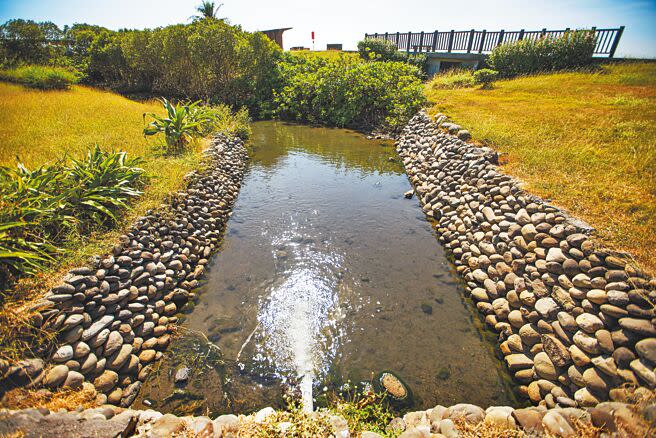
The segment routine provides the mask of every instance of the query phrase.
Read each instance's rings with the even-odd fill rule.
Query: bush
[[[568,32],[560,38],[546,37],[535,40],[523,40],[512,43],[504,44],[495,48],[486,62],[503,77],[511,77],[522,74],[529,74],[539,72],[579,68],[589,65],[592,61],[595,45],[595,37],[593,31],[579,30],[572,32]]]
[[[387,40],[374,38],[368,38],[358,42],[358,52],[361,58],[366,61],[387,61],[404,62],[418,67],[425,74],[427,70],[427,56],[417,53],[409,54],[405,52],[399,51],[395,43]]]
[[[68,69],[58,67],[36,66],[24,66],[0,71],[0,80],[19,83],[32,88],[43,89],[68,89],[73,84],[78,83],[79,74]]]
[[[263,34],[246,32],[221,20],[199,20],[187,25],[174,25],[152,30],[117,32],[103,31],[94,40],[89,49],[89,76],[96,82],[103,83],[122,91],[164,95],[184,99],[201,100],[217,104],[224,103],[233,106],[247,105],[251,109],[259,111],[261,103],[271,99],[276,62],[281,56],[281,49]]]
[[[281,118],[341,127],[347,127],[359,129],[383,129],[396,132],[406,123],[425,102],[422,89],[421,74],[418,68],[399,62],[363,62],[345,57],[334,59],[298,57],[279,64],[281,84],[274,92],[274,114]]]
[[[454,68],[438,74],[433,77],[430,82],[430,87],[437,89],[450,89],[465,88],[474,86],[475,84],[474,78],[471,70],[467,69]]]
[[[398,51],[396,44],[388,40],[372,38],[368,38],[358,42],[357,46],[359,55],[363,60],[386,61],[405,61],[405,53]]]
[[[494,70],[485,68],[475,71],[473,74],[473,79],[476,84],[480,84],[484,88],[489,88],[494,81],[495,81],[498,76],[498,72]]]
[[[0,167],[0,256],[0,290],[4,289],[9,281],[19,275],[33,272],[60,250],[59,246],[72,234],[87,235],[95,229],[115,223],[117,219],[116,213],[127,208],[130,200],[140,195],[146,178],[138,159],[128,159],[125,152],[104,152],[97,146],[82,159],[61,160],[53,165],[29,170],[19,163],[16,168]]]

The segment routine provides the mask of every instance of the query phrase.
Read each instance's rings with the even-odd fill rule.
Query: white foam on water
[[[325,376],[336,353],[341,331],[337,325],[342,318],[340,306],[338,271],[340,266],[340,257],[334,254],[322,252],[307,242],[296,232],[286,232],[274,239],[274,248],[283,248],[288,254],[276,261],[284,268],[279,279],[267,291],[260,305],[258,316],[258,328],[253,341],[256,352],[253,358],[256,362],[268,363],[283,381],[290,377],[299,382],[303,406],[307,412],[313,409],[312,385],[319,376]]]

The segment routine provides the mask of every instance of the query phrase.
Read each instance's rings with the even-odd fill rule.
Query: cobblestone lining
[[[489,327],[499,334],[499,344],[507,365],[518,384],[520,392],[536,404],[552,407],[594,406],[613,397],[613,391],[625,384],[653,388],[656,384],[656,330],[653,305],[656,301],[656,281],[643,274],[626,255],[598,247],[588,235],[589,230],[557,208],[523,191],[516,180],[498,171],[496,154],[492,149],[476,147],[439,128],[446,118],[439,114],[434,122],[422,111],[410,121],[397,143],[397,149],[425,213],[436,221],[440,241],[452,257],[458,272],[466,283],[466,293],[470,295]],[[460,128],[447,123],[445,129],[458,134]]]
[[[46,363],[40,359],[29,359],[12,366],[4,376],[15,385],[51,388],[80,388],[85,381],[92,382],[98,392],[98,404],[108,403],[126,407],[132,403],[154,362],[160,358],[171,340],[171,333],[177,321],[176,313],[186,302],[194,297],[193,291],[203,275],[210,256],[216,249],[238,193],[248,157],[241,138],[216,137],[206,151],[208,167],[187,175],[188,189],[174,195],[166,206],[141,218],[120,239],[110,256],[96,257],[92,265],[71,270],[62,283],[52,289],[38,305],[45,307],[41,312],[45,326],[59,331],[59,347]]]

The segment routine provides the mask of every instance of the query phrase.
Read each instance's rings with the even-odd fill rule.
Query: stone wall
[[[53,288],[40,303],[43,326],[58,331],[58,347],[46,363],[40,359],[29,359],[13,366],[6,373],[7,381],[15,386],[44,386],[48,388],[80,388],[85,381],[93,383],[98,393],[98,404],[109,403],[128,407],[136,396],[153,363],[158,360],[169,343],[177,320],[176,313],[189,300],[194,298],[193,289],[197,287],[212,254],[219,244],[223,230],[239,191],[248,156],[241,139],[219,135],[206,151],[206,168],[187,175],[188,189],[171,197],[170,203],[140,219],[121,237],[110,255],[95,258],[92,265],[71,270],[60,285]]]
[[[593,406],[611,399],[623,384],[653,388],[656,384],[656,328],[655,324],[656,282],[641,272],[627,255],[600,248],[588,235],[591,230],[555,207],[523,191],[517,181],[497,170],[498,159],[494,150],[474,146],[439,128],[446,118],[439,114],[434,122],[423,111],[410,121],[397,143],[397,149],[425,213],[436,221],[439,239],[452,257],[457,271],[465,281],[465,289],[491,329],[498,333],[499,345],[509,369],[519,386],[519,390],[534,403],[551,407]],[[465,139],[469,134],[453,124],[445,124],[444,129]]]

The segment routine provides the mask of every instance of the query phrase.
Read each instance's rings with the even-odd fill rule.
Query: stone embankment
[[[212,253],[218,246],[223,230],[239,191],[248,156],[241,139],[220,135],[215,138],[207,151],[206,168],[187,175],[188,189],[173,196],[168,204],[140,219],[122,236],[110,255],[95,258],[92,265],[71,270],[60,285],[53,288],[38,305],[42,307],[40,320],[45,328],[58,331],[59,346],[46,363],[40,359],[28,359],[3,370],[6,381],[12,386],[44,387],[49,389],[82,387],[84,382],[92,382],[98,392],[98,402],[127,407],[132,403],[154,362],[158,360],[169,343],[177,320],[176,313],[189,300],[194,298],[193,290],[197,287]]]
[[[268,407],[250,415],[221,415],[213,420],[206,416],[194,417],[179,417],[150,410],[143,411],[107,406],[71,412],[62,411],[52,412],[43,408],[14,411],[0,411],[0,436],[8,436],[19,431],[27,438],[92,437],[98,438],[123,437],[163,438],[168,437],[227,438],[258,436],[301,436],[294,431],[308,430],[308,423],[327,424],[326,432],[306,436],[346,438],[359,436],[363,438],[382,438],[381,434],[368,431],[352,433],[345,418],[323,410],[313,412],[301,418],[279,413]],[[495,406],[484,409],[475,405],[463,403],[447,407],[439,405],[425,411],[415,411],[393,419],[386,427],[386,434],[403,438],[442,438],[511,436],[516,437],[639,437],[648,436],[655,431],[656,411],[655,393],[645,388],[639,388],[634,391],[623,391],[624,402],[603,402],[593,408],[547,408],[543,406],[517,409],[506,406]]]
[[[472,298],[489,327],[498,333],[499,344],[509,370],[519,384],[519,391],[535,403],[549,408],[590,407],[619,396],[624,385],[652,388],[656,385],[656,322],[654,306],[656,302],[656,281],[640,271],[627,255],[601,248],[588,236],[591,230],[550,204],[523,191],[513,178],[498,171],[496,153],[491,149],[478,147],[460,139],[469,137],[455,124],[445,124],[446,132],[438,126],[447,119],[439,114],[434,122],[423,112],[411,119],[397,143],[397,149],[425,213],[436,221],[439,238],[452,257],[457,271],[465,281],[465,293]]]

